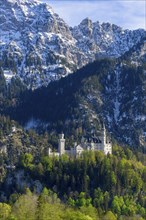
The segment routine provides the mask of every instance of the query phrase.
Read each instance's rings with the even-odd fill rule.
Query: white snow
[[[33,129],[35,129],[40,126],[40,125],[44,127],[44,128],[47,127],[48,124],[44,122],[40,121],[42,120],[36,119],[32,117],[30,120],[28,120],[24,127],[24,129],[28,130]]]
[[[120,73],[118,68],[115,72],[116,78],[116,95],[114,105],[114,116],[116,123],[118,120],[118,119],[120,112],[120,103],[118,99],[119,89],[120,91],[119,85],[120,87],[119,79]]]
[[[146,115],[139,115],[135,117],[135,120],[140,121],[146,121]]]
[[[5,54],[9,52],[15,62],[15,65],[17,69],[17,75],[23,82],[27,82],[29,88],[36,88],[46,84],[53,80],[57,80],[61,77],[63,77],[73,72],[74,67],[79,68],[95,60],[95,54],[118,57],[134,45],[134,44],[139,42],[140,37],[144,35],[144,30],[134,32],[127,30],[123,30],[119,27],[116,28],[105,24],[101,24],[98,22],[92,23],[90,30],[91,33],[89,37],[89,27],[84,23],[71,29],[53,10],[47,3],[43,3],[41,0],[5,0],[1,8],[3,16],[3,23],[0,24],[1,37],[0,38],[0,45],[1,55]],[[115,100],[115,116],[117,119],[118,115],[119,105],[118,100]],[[11,80],[12,74],[8,73],[4,73],[8,83]],[[8,1],[12,4],[6,4]],[[31,65],[30,62],[30,57],[31,59]]]
[[[38,125],[38,121],[36,119],[32,118],[25,124],[24,128],[27,130],[34,128],[36,128]]]
[[[4,71],[4,76],[5,78],[7,83],[10,83],[12,78],[14,75],[12,71],[10,70],[4,70],[3,73]]]

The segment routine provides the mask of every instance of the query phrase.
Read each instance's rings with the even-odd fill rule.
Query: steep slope
[[[35,122],[35,126],[42,129],[44,122],[45,128],[52,132],[59,132],[63,130],[69,136],[73,134],[77,136],[96,134],[100,129],[103,121],[108,129],[116,139],[131,146],[137,147],[141,146],[145,147],[146,129],[146,103],[145,99],[146,95],[146,68],[144,59],[145,55],[145,45],[144,40],[140,43],[129,52],[122,57],[115,59],[100,59],[84,67],[73,74],[56,82],[51,83],[47,88],[41,88],[33,92],[28,91],[20,97],[21,102],[15,108],[11,108],[6,112],[11,112],[12,117],[24,124],[27,122]],[[136,65],[131,58],[132,56],[136,59]],[[143,54],[142,59],[139,60],[141,52]]]
[[[134,45],[136,45],[145,34],[144,29],[132,31],[128,30],[123,30],[118,26],[107,23],[99,24],[99,22],[91,23],[93,22],[88,19],[83,20],[79,26],[71,28],[58,16],[48,4],[42,3],[38,0],[0,0],[0,49],[1,53],[0,58],[0,65],[2,66],[4,75],[8,84],[13,76],[18,77],[26,84],[28,88],[37,88],[43,85],[47,86],[50,81],[59,79],[65,76],[79,68],[101,56],[112,56],[117,57],[123,54],[127,51]]]
[[[1,29],[0,38],[1,42],[0,47],[3,64],[4,74],[7,69],[11,71],[14,75],[18,75],[28,86],[33,87],[38,87],[41,85],[46,85],[52,80],[57,79],[63,76],[68,72],[74,69],[78,64],[76,56],[76,53],[80,54],[75,45],[75,41],[72,36],[68,26],[65,23],[58,15],[54,13],[52,9],[48,4],[44,4],[34,0],[29,1],[25,0],[17,0],[13,1],[7,0],[1,0],[1,18],[0,31]]]
[[[141,37],[145,35],[145,34],[144,30],[140,29],[132,31],[127,29],[125,30],[118,26],[113,24],[108,23],[104,23],[100,24],[97,20],[97,22],[93,22],[88,18],[86,18],[77,26],[72,29],[72,32],[74,37],[77,41],[77,46],[86,54],[91,56],[95,58],[97,55],[97,57],[101,55],[103,56],[118,57],[125,53],[127,51],[135,45],[141,40]]]

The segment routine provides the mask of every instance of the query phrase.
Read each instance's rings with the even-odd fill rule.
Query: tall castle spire
[[[103,148],[105,146],[106,142],[106,129],[104,123],[102,129],[101,141],[103,145]]]
[[[59,134],[58,148],[58,151],[60,155],[64,154],[65,152],[65,140],[63,132],[62,134]]]

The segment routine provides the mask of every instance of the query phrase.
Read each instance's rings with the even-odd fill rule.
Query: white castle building
[[[48,155],[51,156],[61,156],[62,154],[66,154],[70,156],[77,157],[81,155],[83,151],[94,151],[99,150],[103,152],[104,152],[105,155],[110,154],[112,154],[112,145],[110,141],[107,137],[106,135],[106,131],[105,127],[103,127],[101,135],[100,134],[99,138],[94,138],[89,141],[82,139],[81,143],[79,144],[75,143],[73,148],[69,149],[71,150],[66,150],[65,147],[65,141],[64,134],[60,134],[59,136],[58,145],[58,152],[52,152],[52,150],[50,147],[48,150]]]

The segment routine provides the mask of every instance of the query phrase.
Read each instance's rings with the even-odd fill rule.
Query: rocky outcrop
[[[132,31],[128,30],[124,30],[118,26],[107,23],[100,24],[98,21],[94,23],[90,20],[88,18],[82,21],[78,26],[71,28],[58,16],[48,4],[35,0],[1,0],[0,4],[0,40],[1,62],[2,68],[6,79],[10,82],[11,77],[18,77],[30,88],[36,88],[48,85],[49,82],[53,80],[57,80],[73,72],[77,69],[94,60],[100,56],[108,56],[117,57],[122,55],[140,41],[140,40],[145,34],[145,30],[138,30]]]

